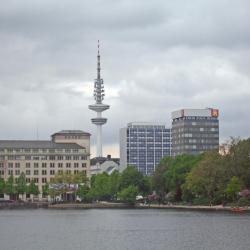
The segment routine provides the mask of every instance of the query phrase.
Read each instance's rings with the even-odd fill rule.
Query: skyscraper
[[[179,110],[172,112],[172,128],[171,132],[172,136],[172,147],[171,151],[173,156],[184,153],[195,154],[203,153],[202,152],[219,148],[219,122],[218,118],[219,114],[219,109],[205,108],[207,109],[185,109]]]
[[[104,92],[104,83],[100,73],[101,69],[100,64],[99,42],[99,39],[98,42],[98,46],[97,65],[97,79],[95,79],[94,86],[94,94],[95,104],[91,105],[89,105],[89,109],[94,111],[97,113],[97,117],[91,119],[91,122],[97,126],[97,144],[96,148],[97,148],[96,152],[96,156],[98,157],[102,157],[102,125],[103,125],[107,122],[107,118],[103,118],[102,116],[102,112],[110,108],[110,106],[102,103],[103,100],[105,95]]]
[[[162,124],[144,123],[130,123],[124,128],[120,128],[120,169],[122,170],[128,166],[126,165],[133,165],[141,172],[145,175],[151,175],[154,171],[161,158],[165,156],[170,156],[170,129],[165,127],[166,126]]]

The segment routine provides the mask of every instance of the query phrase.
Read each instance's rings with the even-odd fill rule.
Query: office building
[[[202,153],[202,152],[219,148],[219,119],[218,121],[219,113],[219,109],[207,108],[205,109],[183,109],[172,112],[172,127],[171,131],[172,141],[172,146],[171,151],[173,156],[175,156],[183,153],[196,154]]]
[[[141,172],[145,175],[151,175],[154,171],[161,158],[165,156],[170,156],[170,129],[166,128],[166,126],[161,124],[143,123],[129,123],[126,128],[120,128],[120,167],[121,171],[129,165],[133,165]]]
[[[56,133],[51,136],[51,140],[43,141],[45,140],[35,140],[31,141],[21,140],[0,140],[0,178],[4,178],[6,180],[12,175],[16,181],[22,172],[26,175],[26,182],[30,183],[32,178],[38,186],[41,193],[42,193],[42,188],[46,183],[50,182],[52,178],[54,178],[56,173],[60,172],[73,173],[84,172],[90,178],[90,134],[79,130],[63,130]]]

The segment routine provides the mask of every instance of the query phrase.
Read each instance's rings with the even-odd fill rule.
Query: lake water
[[[169,210],[113,209],[67,210],[54,210],[38,209],[36,210],[0,210],[0,250],[7,250],[68,250],[72,249],[76,250],[80,249],[93,250],[128,250],[138,249],[147,250],[176,250],[180,249],[201,250],[250,250],[250,215],[237,215],[228,213],[200,212]]]

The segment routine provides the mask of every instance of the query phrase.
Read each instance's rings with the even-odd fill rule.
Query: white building
[[[47,141],[43,140],[35,140],[31,141],[23,140],[0,140],[0,178],[4,178],[5,182],[10,176],[13,176],[15,181],[19,177],[22,172],[26,175],[26,183],[30,183],[33,179],[42,194],[42,187],[53,179],[56,173],[61,172],[76,174],[83,171],[90,178],[90,134],[80,130],[63,130],[52,135],[52,139]]]
[[[90,168],[91,176],[92,176],[105,172],[110,175],[111,174],[116,170],[119,171],[119,165],[120,159],[118,158],[111,158],[111,155],[107,155],[107,157],[96,157],[90,160]]]

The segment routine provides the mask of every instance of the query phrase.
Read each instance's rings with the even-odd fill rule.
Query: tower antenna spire
[[[100,79],[101,78],[100,73],[101,69],[100,64],[100,44],[98,39],[98,47],[97,62],[97,79]]]

